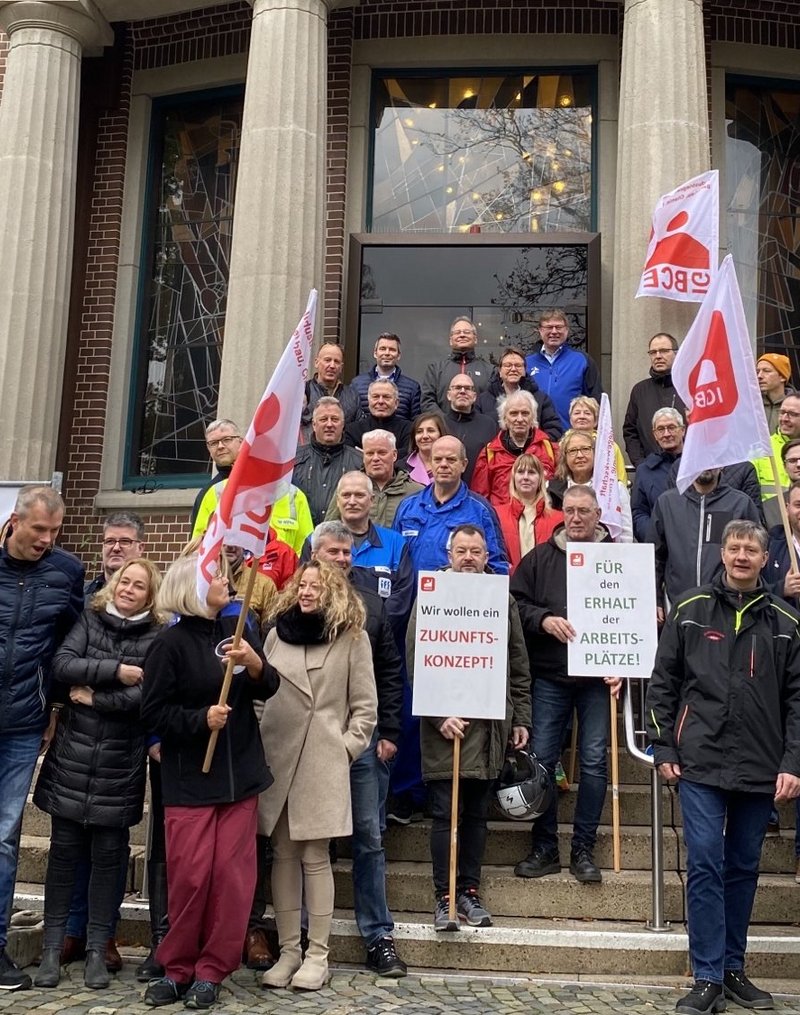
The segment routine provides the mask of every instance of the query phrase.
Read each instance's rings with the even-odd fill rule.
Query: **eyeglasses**
[[[655,427],[653,431],[657,435],[664,435],[677,432],[681,428],[676,424],[672,424],[670,425],[666,425]]]
[[[591,447],[577,447],[573,448],[569,448],[566,452],[566,455],[573,457],[579,455],[587,455],[592,453],[594,449]]]
[[[239,435],[230,435],[216,439],[206,441],[208,450],[213,450],[219,447],[228,447],[233,442],[243,440]]]
[[[467,392],[474,393],[475,389],[473,385],[451,385],[449,389],[452,393],[461,392]]]
[[[784,465],[790,465],[795,466],[800,465],[800,457],[787,457],[784,461]]]
[[[140,541],[130,538],[107,538],[103,540],[103,546],[108,549],[111,549],[118,544],[122,549],[129,549],[134,543],[138,543]]]

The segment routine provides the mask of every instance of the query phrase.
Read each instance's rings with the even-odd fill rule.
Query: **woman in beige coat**
[[[265,657],[281,676],[280,688],[264,710],[261,722],[262,741],[269,745],[271,766],[276,781],[261,797],[259,806],[260,832],[273,838],[272,894],[281,950],[279,962],[263,975],[265,987],[321,988],[328,979],[328,944],[333,910],[334,886],[329,854],[329,839],[352,834],[349,764],[366,749],[377,721],[377,701],[370,644],[364,629],[365,613],[361,600],[340,569],[314,561],[301,567],[282,592],[273,609],[275,624],[265,640]],[[301,914],[304,892],[308,916],[308,947],[304,961],[300,955]]]

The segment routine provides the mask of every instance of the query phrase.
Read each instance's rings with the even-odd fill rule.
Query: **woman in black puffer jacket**
[[[145,784],[146,735],[139,719],[143,659],[161,624],[153,606],[161,579],[159,570],[148,560],[138,559],[127,562],[94,598],[57,651],[53,663],[54,682],[69,685],[69,700],[61,712],[54,739],[45,757],[33,797],[34,803],[53,818],[45,889],[43,958],[34,981],[37,987],[56,987],[60,977],[60,958],[78,861],[88,852],[91,860],[89,888],[85,983],[89,988],[102,989],[110,984],[105,962],[105,950],[117,905],[121,867],[128,850],[129,828],[142,818]]]

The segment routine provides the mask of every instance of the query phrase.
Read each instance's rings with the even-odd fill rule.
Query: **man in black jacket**
[[[457,317],[450,327],[449,343],[451,352],[449,358],[430,363],[426,371],[421,388],[421,407],[423,412],[442,411],[447,410],[448,398],[447,392],[454,377],[468,375],[472,378],[476,391],[480,393],[487,389],[492,373],[492,367],[487,361],[476,355],[477,329],[473,322],[467,317]]]
[[[800,797],[800,615],[766,589],[760,575],[767,558],[767,532],[751,521],[731,521],[722,534],[723,573],[710,584],[689,591],[675,604],[660,640],[646,704],[647,730],[654,749],[654,761],[664,779],[678,781],[687,856],[687,896],[689,947],[696,984],[691,992],[677,1003],[676,1011],[692,1015],[724,1010],[726,997],[747,1008],[772,1008],[772,997],[752,984],[744,973],[744,956],[764,837],[773,804]]]
[[[55,729],[55,715],[49,705],[50,665],[54,652],[83,609],[84,568],[76,558],[53,545],[63,521],[64,504],[60,495],[47,485],[22,488],[10,518],[10,534],[0,549],[0,990],[30,989],[32,979],[20,971],[6,954],[7,926],[15,884],[21,819],[40,749],[48,744]]]
[[[617,694],[622,681],[569,676],[567,643],[577,634],[567,616],[566,542],[611,542],[610,534],[600,524],[600,511],[595,493],[589,486],[575,485],[566,490],[563,503],[564,523],[546,543],[539,545],[523,558],[512,577],[510,589],[519,609],[533,676],[533,751],[553,776],[572,711],[577,708],[581,776],[576,804],[569,870],[579,882],[601,882],[602,876],[592,857],[607,786],[606,758],[609,724],[608,686]],[[533,823],[531,853],[515,867],[515,875],[532,879],[561,871],[558,847],[557,795],[554,791],[549,809]]]
[[[648,454],[659,451],[658,444],[652,431],[652,420],[657,409],[671,407],[685,414],[685,408],[672,383],[671,370],[678,348],[678,342],[673,336],[665,333],[658,333],[651,338],[647,348],[651,364],[649,377],[635,384],[631,390],[623,426],[623,434],[626,450],[633,466],[638,467]]]
[[[359,592],[366,610],[366,630],[370,640],[378,701],[378,723],[370,745],[350,766],[350,778],[353,819],[353,871],[354,911],[358,927],[367,947],[367,967],[383,977],[403,977],[408,969],[396,952],[393,936],[394,923],[386,902],[386,876],[381,817],[384,811],[389,782],[390,764],[396,753],[400,735],[404,680],[400,652],[385,612],[383,601],[370,587],[373,579],[364,569],[352,567],[353,535],[344,524],[332,521],[326,523],[312,534],[312,556],[341,568]]]
[[[464,446],[467,458],[467,466],[463,476],[464,482],[469,486],[477,458],[482,448],[498,434],[499,428],[496,414],[490,415],[475,411],[477,393],[473,379],[467,374],[459,374],[451,380],[447,393],[448,408],[444,415],[449,434],[458,438]]]
[[[306,495],[314,525],[323,520],[340,478],[346,472],[360,469],[362,462],[360,453],[344,444],[345,415],[337,398],[325,396],[319,400],[312,414],[312,437],[309,444],[298,446],[292,480]]]

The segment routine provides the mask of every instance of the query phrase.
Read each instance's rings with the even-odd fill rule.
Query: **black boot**
[[[61,975],[60,948],[44,948],[38,970],[33,979],[34,986],[42,988],[51,988],[55,987],[59,984]]]
[[[95,949],[87,949],[84,976],[84,982],[87,987],[91,989],[104,989],[108,987],[110,983],[110,975],[107,970],[106,963],[105,949],[101,950]]]
[[[166,935],[168,928],[167,893],[167,865],[161,861],[148,861],[148,878],[149,908],[151,928],[151,948],[149,954],[137,969],[135,975],[138,982],[145,982],[165,976],[165,969],[155,960],[155,951]]]

